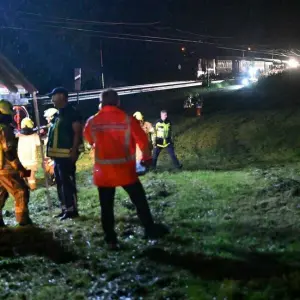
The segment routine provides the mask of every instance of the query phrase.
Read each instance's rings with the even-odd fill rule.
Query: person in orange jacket
[[[147,135],[149,141],[151,137],[152,144],[150,145],[154,146],[156,138],[155,137],[155,132],[154,128],[151,123],[144,120],[144,117],[141,112],[138,111],[133,114],[133,117],[139,122],[141,127]],[[142,153],[137,144],[136,151],[136,169],[138,173],[139,174],[143,174],[147,171],[145,167],[141,165],[142,157]],[[149,147],[150,151],[151,151],[153,147]]]
[[[98,187],[101,209],[101,219],[102,225],[105,235],[105,240],[111,248],[117,247],[117,238],[114,226],[114,212],[113,212],[115,192],[116,188],[120,186],[127,192],[131,200],[136,207],[138,216],[145,230],[145,236],[152,238],[157,238],[169,232],[165,226],[158,224],[154,224],[147,200],[144,188],[138,178],[136,171],[136,145],[138,145],[142,152],[142,160],[144,165],[151,165],[152,160],[149,148],[148,138],[138,122],[119,108],[120,102],[119,97],[116,91],[110,89],[103,92],[101,96],[102,109],[96,115],[91,117],[87,122],[84,129],[84,137],[90,145],[94,145],[95,151],[95,159],[93,175],[94,179],[94,184]]]

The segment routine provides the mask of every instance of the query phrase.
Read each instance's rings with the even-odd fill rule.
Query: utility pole
[[[79,103],[79,93],[81,90],[81,68],[75,68],[74,73],[75,90],[77,93],[77,106]]]
[[[102,42],[101,40],[100,47],[100,54],[101,70],[101,77],[102,89],[106,88],[105,87],[104,76],[103,59],[103,51],[102,46]]]
[[[207,79],[207,87],[209,87],[210,86],[209,81],[209,71],[208,58],[206,61],[206,65]]]

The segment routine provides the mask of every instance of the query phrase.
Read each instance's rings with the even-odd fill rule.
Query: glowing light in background
[[[255,78],[256,77],[257,69],[253,67],[250,67],[248,73],[249,71],[249,74],[251,78]]]
[[[242,85],[245,86],[249,85],[249,80],[246,78],[245,77],[242,81]]]
[[[299,63],[296,59],[292,58],[288,61],[288,66],[291,68],[295,68],[299,67]]]

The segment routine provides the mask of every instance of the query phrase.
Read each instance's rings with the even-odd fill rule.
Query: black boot
[[[63,211],[59,214],[54,216],[54,218],[60,218],[64,216],[65,215],[65,211]]]
[[[169,229],[166,225],[162,224],[153,224],[150,228],[146,228],[145,231],[145,238],[154,239],[158,239],[163,237],[168,234],[169,234],[170,230]]]
[[[79,217],[78,212],[68,212],[68,211],[59,219],[62,221],[68,219],[73,219]]]

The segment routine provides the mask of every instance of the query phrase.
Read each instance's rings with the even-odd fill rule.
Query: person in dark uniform
[[[49,95],[52,99],[53,104],[57,108],[59,112],[51,122],[49,130],[47,146],[47,156],[54,160],[54,171],[58,194],[62,210],[60,214],[56,216],[62,220],[78,217],[77,200],[77,192],[75,176],[76,169],[76,165],[80,152],[83,151],[82,128],[82,118],[76,109],[68,103],[68,91],[62,87],[57,87]]]
[[[15,202],[15,212],[16,220],[20,226],[30,225],[32,222],[29,216],[28,206],[29,198],[29,189],[25,182],[24,178],[29,177],[31,172],[25,169],[18,158],[17,149],[18,144],[12,126],[11,127],[13,112],[13,108],[11,103],[5,100],[0,100],[0,227],[6,226],[3,220],[2,211],[9,194],[13,195]]]
[[[153,168],[156,169],[158,157],[162,150],[165,149],[167,150],[172,160],[174,165],[177,169],[181,169],[183,167],[182,166],[177,157],[175,153],[173,140],[172,137],[172,124],[170,120],[168,119],[168,115],[166,110],[162,110],[161,113],[161,118],[156,122],[154,127],[155,131],[156,141],[155,139],[155,144],[153,152]]]

